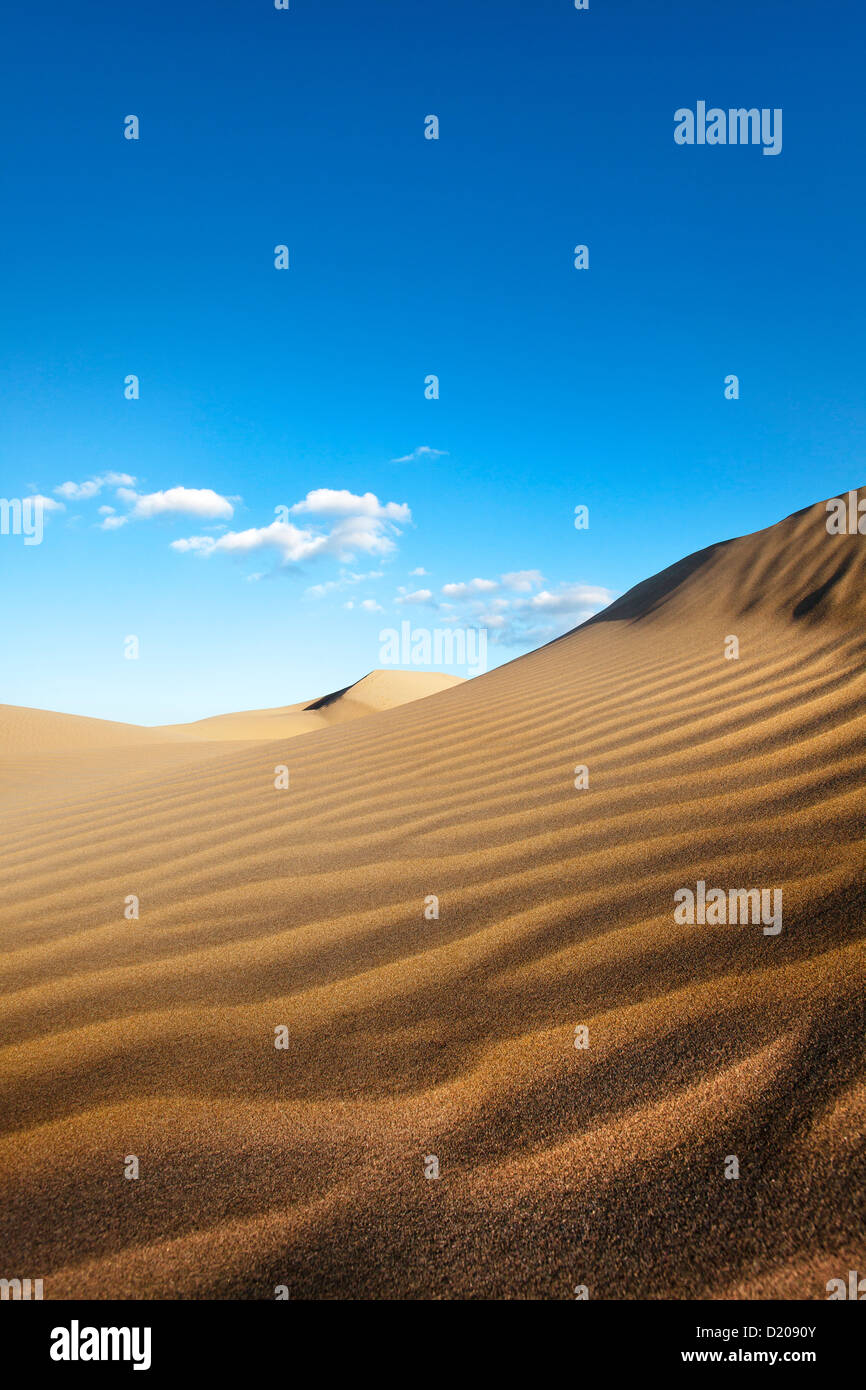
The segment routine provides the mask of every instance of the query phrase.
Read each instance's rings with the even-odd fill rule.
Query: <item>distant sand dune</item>
[[[580,1283],[596,1298],[824,1298],[827,1279],[865,1266],[866,874],[866,537],[827,535],[823,503],[756,534],[711,547],[640,585],[575,632],[485,676],[392,708],[374,674],[319,709],[252,712],[162,731],[69,728],[63,791],[38,775],[53,745],[21,714],[27,745],[3,758],[0,948],[3,962],[2,1241],[7,1274],[45,1278],[45,1297],[271,1297],[280,1283],[295,1297],[571,1298]],[[675,923],[673,892],[700,880],[711,886],[782,888],[784,930]],[[324,718],[341,710],[284,749],[294,718]],[[273,789],[274,763],[290,765],[290,790]],[[125,1155],[139,1155],[141,1179],[123,1180]],[[140,921],[122,917],[127,894],[141,898]],[[439,1157],[439,1181],[424,1178],[424,1155]],[[289,1025],[289,1050],[272,1046],[278,1024]],[[739,1157],[740,1179],[724,1179],[727,1156]],[[728,636],[739,637],[739,660],[723,659]],[[429,894],[440,898],[439,920],[424,919]],[[579,764],[589,766],[589,790],[574,789]],[[589,1026],[589,1050],[573,1046],[579,1024]],[[349,720],[353,701],[379,713]]]
[[[0,755],[47,751],[110,748],[196,740],[237,741],[292,737],[393,707],[462,683],[462,678],[437,672],[375,670],[344,690],[313,700],[285,707],[221,715],[185,724],[146,727],[16,706],[0,705]]]
[[[426,672],[374,670],[353,685],[315,700],[279,709],[254,711],[218,716],[189,724],[165,727],[162,731],[189,738],[235,740],[283,738],[311,732],[401,705],[462,683],[462,678],[438,672]]]

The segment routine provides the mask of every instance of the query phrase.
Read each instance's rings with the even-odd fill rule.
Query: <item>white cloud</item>
[[[411,577],[422,577],[427,576],[428,572],[425,568],[420,566],[409,572]]]
[[[91,499],[100,493],[103,487],[111,486],[120,487],[130,487],[135,485],[136,480],[134,476],[128,474],[112,472],[107,472],[80,483],[68,481],[53,489],[56,495],[64,497],[68,500],[82,501]]]
[[[419,446],[410,453],[404,456],[390,460],[392,463],[399,464],[408,463],[427,459],[431,460],[448,455],[447,451],[440,450],[426,446]]]
[[[311,586],[305,592],[307,596],[317,598],[323,597],[332,592],[339,591],[358,584],[383,577],[383,570],[375,570],[365,573],[343,572],[337,579]]]
[[[527,593],[540,586],[544,581],[544,577],[539,570],[524,570],[503,574],[501,578],[502,586],[515,592]]]
[[[437,607],[432,592],[428,589],[421,589],[411,592],[402,592],[394,601],[400,605],[411,605]]]
[[[543,591],[535,595],[520,607],[525,611],[541,611],[547,613],[573,613],[587,609],[597,611],[608,604],[613,596],[612,591],[602,587],[568,583],[560,585],[556,592]]]
[[[409,507],[404,504],[380,504],[372,493],[359,498],[347,492],[337,493],[323,489],[308,495],[305,501],[290,508],[290,512],[312,512],[339,518],[330,531],[296,526],[290,522],[275,521],[266,527],[250,528],[242,532],[228,532],[216,539],[209,536],[196,536],[172,542],[172,547],[179,551],[195,551],[203,555],[218,553],[242,554],[263,549],[276,550],[281,565],[299,563],[321,555],[331,555],[350,563],[357,554],[386,555],[396,548],[392,536],[400,533],[391,518],[397,516],[402,520],[410,519]],[[359,514],[351,514],[349,502],[364,508]]]
[[[461,605],[464,615],[475,625],[488,628],[494,644],[526,648],[537,646],[573,628],[606,606],[616,595],[604,587],[573,583],[565,583],[533,593],[544,580],[538,569],[504,573],[498,582],[478,579],[443,586],[442,592]],[[500,589],[508,590],[506,594],[492,595]]]
[[[474,616],[476,621],[493,629],[493,639],[497,644],[526,648],[540,645],[574,628],[608,605],[616,595],[605,587],[573,583],[563,583],[554,590],[545,590],[532,596],[513,599],[504,609],[502,600],[485,612],[480,605]]]
[[[327,537],[315,535],[312,531],[300,529],[289,523],[275,521],[266,527],[252,528],[239,532],[228,532],[218,537],[199,535],[171,542],[171,548],[181,552],[194,552],[206,556],[216,553],[243,555],[257,551],[271,549],[277,552],[283,564],[297,563],[323,551],[327,544]]]
[[[343,604],[344,608],[350,610],[356,609],[373,613],[381,613],[385,610],[374,600],[369,598],[358,601],[351,599]]]
[[[350,562],[356,554],[386,555],[397,549],[391,536],[400,532],[395,527],[371,516],[358,516],[347,518],[338,522],[329,535],[327,546],[328,551]]]
[[[43,513],[49,512],[65,511],[65,505],[53,499],[38,493],[29,496],[26,500],[32,503],[40,503],[42,508]]]
[[[178,486],[165,490],[143,495],[124,487],[117,488],[117,497],[132,508],[129,515],[131,519],[149,519],[157,516],[170,514],[189,515],[201,518],[232,518],[234,510],[230,501],[210,488],[200,489]]]
[[[396,549],[394,537],[400,534],[398,523],[411,523],[411,511],[407,503],[381,502],[371,491],[359,496],[348,491],[322,488],[310,491],[303,500],[284,510],[292,514],[328,519],[334,523],[329,530],[315,522],[308,526],[297,526],[291,522],[278,520],[265,527],[250,528],[242,532],[228,532],[217,539],[199,535],[171,543],[177,551],[195,551],[203,556],[221,552],[240,554],[267,548],[276,551],[281,565],[299,563],[320,555],[330,555],[349,563],[358,555],[387,555]],[[309,592],[316,597],[353,581],[344,577],[328,585],[314,586]],[[218,499],[228,506],[227,499]]]
[[[451,599],[462,599],[476,594],[496,591],[500,586],[498,581],[476,578],[466,583],[455,583],[447,584],[442,587],[442,593]]]
[[[371,491],[359,496],[347,491],[321,488],[309,492],[304,500],[293,505],[289,510],[294,514],[307,514],[325,517],[339,517],[357,519],[366,518],[408,524],[411,520],[411,512],[407,503],[381,502]]]

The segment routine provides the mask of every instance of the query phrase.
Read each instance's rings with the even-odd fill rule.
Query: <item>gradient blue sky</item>
[[[854,4],[593,1],[584,13],[567,0],[365,0],[220,3],[162,3],[8,6],[2,25],[2,392],[0,497],[45,493],[66,506],[48,517],[42,546],[0,536],[4,631],[2,701],[152,724],[291,702],[344,685],[379,664],[379,631],[406,618],[429,627],[480,619],[468,602],[443,609],[442,585],[537,570],[529,588],[493,590],[506,635],[526,627],[523,642],[491,646],[492,665],[584,617],[583,586],[617,593],[696,548],[770,524],[797,508],[864,482],[863,17]],[[91,500],[64,498],[55,488],[108,474],[131,474],[140,497],[171,488],[210,489],[233,502],[229,531],[263,527],[315,489],[335,489],[409,506],[412,523],[372,528],[389,552],[326,553],[284,566],[276,552],[204,556],[171,547],[221,521],[171,513],[104,530],[99,505],[129,512],[108,484]],[[778,158],[751,147],[677,147],[673,111],[702,99],[716,106],[782,107],[784,143]],[[429,588],[438,607],[398,604],[399,592]],[[328,535],[334,519],[294,513],[295,524]],[[573,269],[574,244],[590,245],[590,271]],[[289,244],[291,270],[273,269],[275,244]],[[380,576],[313,594],[307,591],[371,571]],[[141,117],[140,141],[122,138],[127,113]],[[440,375],[441,400],[424,400],[426,374]],[[439,142],[422,138],[426,114],[440,116]],[[123,399],[126,374],[140,376],[141,400]],[[590,506],[589,531],[573,529],[575,504]],[[122,659],[127,634],[140,637],[140,660]],[[724,400],[726,374],[740,376],[740,400]],[[443,452],[395,463],[422,447]]]

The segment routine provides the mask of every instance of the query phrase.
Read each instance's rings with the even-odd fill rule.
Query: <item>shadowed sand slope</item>
[[[3,956],[2,1244],[8,1275],[44,1277],[46,1297],[271,1297],[280,1283],[295,1297],[571,1297],[580,1283],[596,1298],[824,1297],[826,1280],[864,1266],[864,1030],[866,537],[827,535],[823,503],[755,535],[712,547],[645,583],[579,630],[488,675],[365,720],[337,724],[296,741],[237,745],[87,789],[77,763],[59,801],[48,779],[28,810],[15,795],[1,813],[0,934]],[[697,885],[783,890],[783,929],[675,922],[674,893]],[[290,789],[274,789],[274,764],[289,763]],[[140,1178],[124,1180],[125,1156],[138,1156]],[[123,918],[129,894],[140,898],[139,920]],[[589,787],[575,788],[577,766],[588,768]],[[288,1048],[273,1046],[278,1026],[288,1028]]]

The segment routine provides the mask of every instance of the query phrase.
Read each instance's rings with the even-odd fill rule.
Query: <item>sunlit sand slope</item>
[[[864,831],[866,827],[866,537],[827,535],[823,503],[758,534],[710,548],[639,587],[581,629],[501,669],[415,703],[285,742],[241,746],[103,786],[98,796],[41,785],[40,804],[5,812],[0,870],[3,1274],[45,1278],[45,1297],[271,1297],[284,1284],[292,1297],[480,1297],[601,1298],[825,1297],[826,1280],[866,1266],[864,1191]],[[703,880],[708,886],[782,889],[783,929],[675,922],[674,892]],[[289,764],[289,789],[274,788],[274,767]],[[138,921],[123,917],[129,894],[141,901]],[[140,1178],[123,1177],[128,1155],[138,1156]],[[273,1046],[278,1026],[288,1027],[288,1048]],[[589,788],[574,787],[578,766],[588,768]]]

